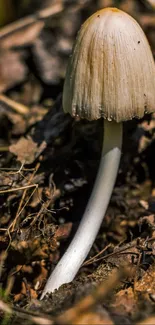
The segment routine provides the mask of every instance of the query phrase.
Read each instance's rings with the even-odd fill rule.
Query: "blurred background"
[[[70,52],[78,30],[83,21],[96,10],[110,6],[115,6],[127,12],[137,19],[147,35],[152,48],[153,53],[155,53],[155,17],[154,13],[155,7],[155,0],[63,0],[10,0],[0,0],[0,24],[1,28],[14,21],[14,25],[0,31],[1,50],[0,69],[0,74],[4,80],[0,82],[0,91],[5,91],[25,80],[28,72],[33,73],[40,78],[43,83],[47,85],[58,85],[50,92],[55,98],[60,91],[65,73],[67,59]],[[3,60],[4,50],[6,51],[5,66]],[[18,77],[16,74],[16,70],[15,66],[18,61]],[[6,78],[8,70],[11,78]],[[18,19],[23,27],[19,27]],[[19,58],[21,59],[17,61],[17,53]],[[10,58],[8,55],[10,49]],[[26,60],[28,58],[31,60]]]

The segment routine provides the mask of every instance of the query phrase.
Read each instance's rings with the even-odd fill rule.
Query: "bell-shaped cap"
[[[73,116],[77,116],[91,120],[102,117],[119,122],[131,119],[135,117],[140,118],[146,113],[155,112],[155,65],[152,53],[144,32],[136,21],[126,13],[115,8],[107,8],[97,12],[85,21],[78,34],[72,54],[70,58],[67,70],[63,94],[63,107],[65,112],[69,112]]]

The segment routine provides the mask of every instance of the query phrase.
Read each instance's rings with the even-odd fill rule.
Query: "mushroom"
[[[83,262],[87,256],[99,230],[109,202],[115,182],[118,170],[121,154],[122,132],[122,122],[134,118],[142,118],[145,113],[150,113],[155,110],[155,66],[152,53],[144,32],[136,21],[126,13],[116,8],[107,8],[97,12],[87,19],[83,25],[77,37],[73,51],[68,64],[63,94],[63,107],[65,112],[69,112],[73,117],[77,116],[90,120],[94,120],[104,117],[104,140],[99,169],[92,193],[80,224],[74,237],[67,250],[58,263],[47,282],[41,298],[48,292],[52,292],[61,285],[69,282],[73,280]]]

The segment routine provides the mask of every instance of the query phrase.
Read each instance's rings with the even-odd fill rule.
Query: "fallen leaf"
[[[58,240],[60,240],[68,238],[69,234],[70,235],[72,227],[72,223],[70,222],[71,223],[67,223],[59,226],[54,235],[54,237]]]
[[[155,269],[154,265],[151,265],[147,271],[145,273],[142,278],[138,281],[136,281],[135,286],[135,290],[140,293],[146,296],[144,297],[147,299],[148,299],[148,295],[153,294],[155,293],[155,280],[154,282],[155,276]]]
[[[46,147],[46,143],[44,141],[38,148],[37,143],[34,142],[31,137],[26,138],[22,137],[21,137],[17,143],[10,146],[9,148],[10,152],[16,155],[18,160],[23,164],[30,164],[34,162],[34,161],[39,155]]]
[[[41,31],[44,26],[44,22],[43,21],[39,21],[34,23],[33,23],[29,26],[23,27],[25,28],[20,29],[13,33],[11,33],[0,40],[0,44],[1,48],[3,48],[7,49],[13,47],[19,47],[29,45],[34,41]]]
[[[114,309],[119,310],[119,314],[121,315],[125,315],[127,313],[133,313],[135,310],[136,301],[133,290],[130,286],[128,289],[122,290],[121,290],[117,293],[115,297],[115,301],[112,306]]]
[[[26,66],[22,61],[23,57],[23,53],[21,52],[0,50],[0,92],[3,92],[16,85],[25,80],[28,70]]]
[[[104,315],[103,311],[102,314],[98,312],[92,312],[92,311],[90,312],[88,314],[88,312],[81,315],[74,320],[74,324],[79,325],[84,325],[88,324],[97,325],[114,325],[114,323],[110,318],[110,317],[106,311]]]

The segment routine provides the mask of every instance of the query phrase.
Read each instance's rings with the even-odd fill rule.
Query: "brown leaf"
[[[153,265],[149,267],[149,268],[145,273],[141,279],[135,283],[135,290],[141,293],[142,294],[144,294],[146,298],[147,298],[149,294],[154,294],[155,292],[155,269],[154,265]]]
[[[27,138],[21,137],[19,141],[15,144],[11,145],[9,148],[10,152],[11,152],[17,156],[17,160],[18,160],[23,164],[31,164],[39,155],[42,151],[43,150],[45,149],[46,145],[45,143],[42,143],[38,148],[37,143],[36,143],[29,137]]]
[[[94,312],[90,311],[92,312],[86,313],[85,313],[81,315],[74,320],[74,324],[79,325],[84,325],[88,324],[97,325],[103,324],[101,325],[112,325],[114,324],[107,312],[106,311],[104,316],[104,314],[102,315],[100,311],[100,313]]]
[[[7,49],[12,47],[16,47],[28,45],[32,43],[36,38],[44,26],[44,22],[43,21],[39,21],[23,28],[22,29],[8,35],[0,40],[0,44],[1,48],[3,48]]]
[[[120,290],[116,295],[115,297],[115,301],[113,305],[111,306],[113,306],[115,310],[119,310],[119,314],[122,315],[126,314],[127,313],[133,313],[135,309],[136,300],[134,294],[133,290],[130,286],[130,288],[124,290]]]
[[[35,290],[38,290],[43,284],[45,280],[45,278],[46,280],[48,275],[48,271],[44,266],[44,262],[43,259],[40,263],[40,272],[38,276],[36,277],[35,278],[33,282],[34,282],[34,286]]]
[[[26,287],[24,282],[22,281],[21,285],[21,289],[20,293],[15,294],[14,297],[14,302],[18,302],[22,300],[25,295],[26,297],[27,292]]]
[[[67,223],[59,226],[55,233],[54,238],[55,236],[57,240],[60,240],[68,238],[69,234],[70,235],[72,227],[72,223],[70,222],[71,223]]]

